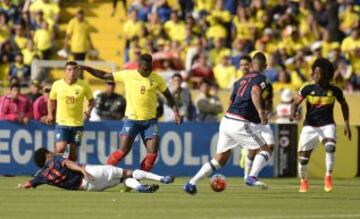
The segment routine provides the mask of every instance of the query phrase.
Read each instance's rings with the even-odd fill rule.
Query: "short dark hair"
[[[210,79],[204,78],[203,78],[200,83],[200,85],[204,84],[208,84],[206,85],[210,86],[212,85],[212,81]]]
[[[39,167],[44,167],[46,160],[46,154],[50,153],[49,152],[46,148],[41,148],[35,151],[33,159],[34,159],[35,164]]]
[[[177,77],[181,79],[182,79],[184,78],[180,75],[182,74],[176,73],[174,73],[171,78],[173,78]]]
[[[10,84],[10,89],[16,88],[20,88],[21,86],[19,82],[15,82]]]
[[[73,61],[68,61],[67,63],[66,61],[65,67],[70,66],[76,66],[79,64],[77,62]]]
[[[240,58],[240,62],[242,60],[246,60],[250,62],[250,64],[252,60],[250,56],[249,55],[245,55],[241,57]]]
[[[266,57],[262,52],[258,52],[253,56],[253,60],[256,60],[265,65],[267,60],[266,61]]]
[[[327,59],[325,58],[317,58],[313,64],[312,67],[312,71],[314,71],[318,66],[321,69],[324,74],[325,78],[329,81],[333,78],[335,69],[334,68],[333,64]]]
[[[142,54],[139,59],[142,61],[146,62],[147,63],[152,63],[152,56],[150,54],[146,53],[144,54]]]

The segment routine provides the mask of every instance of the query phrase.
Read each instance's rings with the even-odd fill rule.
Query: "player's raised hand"
[[[351,131],[349,124],[347,124],[349,123],[345,124],[344,131],[344,135],[351,141],[352,134]]]

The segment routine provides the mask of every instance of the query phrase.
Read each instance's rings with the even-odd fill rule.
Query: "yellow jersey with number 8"
[[[147,120],[151,119],[156,118],[157,98],[157,91],[164,92],[167,88],[164,79],[160,76],[153,72],[147,77],[143,77],[137,70],[124,70],[122,71],[114,72],[113,75],[115,82],[123,82],[124,84],[126,96],[126,110],[125,115],[128,119],[135,120]]]

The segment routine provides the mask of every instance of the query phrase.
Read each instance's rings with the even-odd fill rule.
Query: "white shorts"
[[[265,141],[267,145],[274,145],[274,137],[273,130],[271,128],[270,124],[263,125],[261,124],[257,124],[251,123],[252,128],[255,130],[261,130],[261,135],[264,140]]]
[[[318,144],[320,140],[321,143],[324,138],[330,138],[335,140],[336,142],[336,128],[335,124],[328,124],[330,125],[320,126],[322,127],[304,126],[302,129],[300,136],[298,151],[306,151],[313,150]]]
[[[121,179],[123,175],[123,170],[122,168],[118,168],[110,165],[86,165],[85,168],[87,172],[95,178],[95,180],[91,181],[85,178],[86,177],[83,178],[81,186],[80,185],[81,190],[94,191],[102,191],[108,188],[114,187],[115,186],[121,183]]]
[[[222,153],[227,151],[238,146],[251,150],[255,150],[259,148],[266,143],[261,136],[260,131],[255,129],[251,126],[249,122],[240,120],[223,117],[220,124],[219,131],[219,137],[217,147],[217,153]]]

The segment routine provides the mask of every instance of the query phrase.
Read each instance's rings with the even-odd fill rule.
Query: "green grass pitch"
[[[134,192],[126,193],[120,193],[120,186],[101,192],[89,192],[67,191],[48,186],[41,186],[36,189],[20,191],[15,189],[17,184],[28,179],[28,177],[0,177],[0,219],[21,218],[32,218],[36,219],[45,218],[82,218],[86,219],[95,218],[122,218],[126,219],[137,218],[174,219],[178,218],[191,219],[205,219],[209,218],[228,219],[250,219],[321,218],[360,218],[360,179],[335,179],[334,191],[330,193],[324,193],[321,179],[310,179],[310,191],[306,193],[298,193],[298,180],[294,178],[290,179],[264,179],[270,186],[269,190],[263,191],[245,186],[241,178],[227,178],[228,186],[224,192],[216,193],[211,190],[207,178],[198,185],[199,193],[193,197],[183,192],[182,185],[188,178],[177,178],[173,185],[161,185],[160,190],[152,194],[142,194]]]

